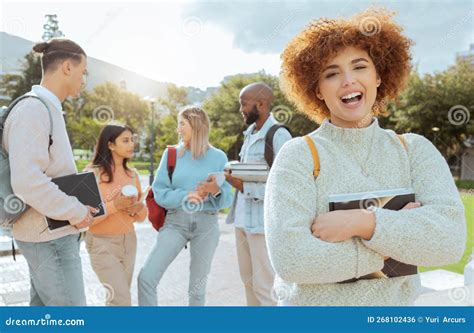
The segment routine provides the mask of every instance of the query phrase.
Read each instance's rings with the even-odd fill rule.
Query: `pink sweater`
[[[122,186],[131,185],[137,187],[140,196],[142,192],[139,176],[136,170],[132,170],[133,177],[129,175],[121,168],[119,171],[115,170],[113,176],[113,181],[109,183],[105,182],[108,176],[101,176],[99,183],[99,188],[105,205],[106,215],[95,219],[89,230],[90,233],[100,235],[122,235],[134,231],[134,222],[143,222],[147,216],[148,211],[145,205],[134,217],[129,216],[126,212],[118,210],[114,205],[114,201],[121,193]],[[88,167],[85,171],[94,171],[92,168]]]

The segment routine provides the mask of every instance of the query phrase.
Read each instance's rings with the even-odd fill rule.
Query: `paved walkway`
[[[245,298],[244,289],[240,280],[235,247],[234,226],[225,224],[225,215],[220,215],[219,222],[221,233],[220,241],[214,259],[207,289],[207,305],[245,305]],[[27,263],[22,255],[18,255],[15,263],[11,256],[0,257],[0,305],[13,305],[17,306],[28,305],[29,299],[29,277]],[[167,270],[158,288],[159,305],[187,305],[187,295],[189,276],[189,246],[187,250],[183,250]],[[138,241],[137,259],[132,286],[132,304],[137,306],[137,275],[154,243],[157,234],[149,222],[136,225],[136,229]],[[81,253],[88,305],[100,306],[104,305],[105,291],[92,269],[87,251],[83,242],[81,248]]]

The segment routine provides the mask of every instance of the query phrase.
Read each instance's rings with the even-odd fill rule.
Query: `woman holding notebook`
[[[323,305],[327,306],[368,305],[411,305],[418,295],[420,280],[415,268],[415,274],[392,277],[381,272],[388,261],[396,260],[401,263],[416,266],[444,265],[456,262],[462,257],[466,238],[464,208],[447,164],[435,147],[424,137],[411,133],[400,136],[379,126],[376,116],[383,112],[388,101],[396,99],[403,88],[410,70],[410,40],[401,34],[402,28],[392,21],[392,13],[372,8],[349,19],[323,19],[313,22],[288,45],[282,56],[281,86],[289,100],[296,104],[299,110],[321,124],[318,129],[304,138],[293,139],[282,148],[272,167],[267,184],[264,212],[269,254],[277,275],[275,289],[282,305]],[[361,206],[355,209],[329,211],[329,195],[390,190],[409,187],[417,198],[397,211],[384,208],[371,209]]]
[[[95,219],[86,235],[86,246],[89,253],[92,267],[106,290],[106,304],[117,306],[131,306],[131,294],[130,290],[136,257],[137,241],[133,223],[144,221],[147,215],[147,207],[138,199],[142,197],[142,191],[137,170],[128,168],[128,161],[133,157],[134,147],[134,137],[133,132],[128,126],[112,125],[107,125],[102,130],[96,147],[93,161],[85,170],[95,172],[104,205],[106,215]]]
[[[210,123],[207,114],[198,107],[190,107],[181,111],[178,116],[178,132],[181,139],[177,147],[177,155],[176,164],[170,180],[170,176],[167,169],[169,149],[165,150],[158,169],[155,180],[152,186],[155,200],[159,205],[167,210],[165,224],[159,231],[156,242],[139,274],[138,281],[138,297],[139,305],[157,305],[157,287],[164,273],[169,265],[185,247],[190,242],[190,277],[188,293],[189,305],[193,306],[205,304],[205,292],[212,261],[218,242],[220,234],[218,224],[218,211],[223,208],[229,207],[232,201],[230,185],[224,179],[224,168],[228,160],[224,152],[210,145],[209,140]]]

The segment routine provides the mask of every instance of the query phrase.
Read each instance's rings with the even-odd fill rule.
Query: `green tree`
[[[33,52],[26,54],[21,65],[21,69],[19,74],[5,74],[2,79],[2,84],[5,88],[5,94],[11,98],[9,102],[31,90],[31,87],[41,82],[42,73],[40,56]],[[64,36],[59,29],[59,24],[57,19],[57,15],[45,15],[47,21],[44,25],[43,41],[47,41],[54,37],[60,37]]]
[[[463,143],[470,134],[474,133],[474,113],[474,66],[466,61],[460,61],[446,70],[438,73],[421,76],[416,72],[411,73],[407,88],[402,94],[399,103],[391,105],[391,114],[386,122],[388,127],[392,128],[399,133],[412,132],[425,136],[433,142],[446,158],[461,155],[463,148]]]
[[[41,62],[40,57],[34,53],[30,52],[25,56],[22,64],[21,65],[21,69],[19,74],[5,74],[2,79],[2,84],[4,87],[6,96],[9,96],[10,100],[8,103],[18,97],[30,91],[32,86],[40,83],[42,75]]]
[[[294,136],[299,136],[307,134],[317,128],[317,124],[313,122],[300,113],[296,112],[294,107],[286,99],[280,90],[278,77],[267,74],[263,71],[255,74],[241,74],[228,77],[223,80],[218,90],[209,98],[203,103],[203,107],[210,117],[212,128],[210,138],[212,144],[224,150],[228,155],[230,159],[238,159],[238,155],[242,142],[243,136],[242,134],[246,127],[239,110],[239,95],[242,88],[251,83],[258,82],[265,82],[272,88],[275,96],[272,108],[275,118],[279,121],[286,124],[291,130]]]
[[[92,149],[97,141],[100,131],[106,124],[113,123],[118,123],[125,124],[131,127],[139,136],[146,132],[144,129],[150,114],[150,106],[140,96],[131,92],[127,91],[112,83],[108,82],[97,86],[91,91],[85,91],[81,93],[81,97],[73,99],[69,99],[63,104],[67,115],[67,128],[71,138],[71,143],[74,148]]]
[[[177,113],[179,110],[181,108],[188,104],[189,102],[186,89],[182,87],[178,87],[174,84],[170,83],[167,86],[167,92],[165,97],[157,99],[158,107],[160,109],[166,109],[170,113]]]
[[[175,144],[178,142],[177,125],[177,116],[180,109],[189,103],[186,90],[185,88],[179,87],[173,84],[167,84],[167,92],[166,96],[162,98],[158,98],[155,112],[160,115],[162,111],[166,111],[168,114],[164,116],[159,116],[155,129],[155,161],[159,161],[167,145]],[[147,150],[149,153],[149,139],[147,142]]]

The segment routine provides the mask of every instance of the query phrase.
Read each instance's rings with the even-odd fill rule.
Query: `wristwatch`
[[[213,194],[211,194],[213,198],[217,199],[218,198],[221,196],[222,192],[219,190],[217,193]]]

